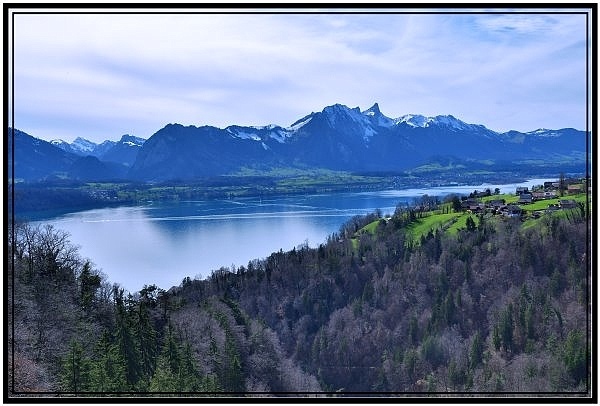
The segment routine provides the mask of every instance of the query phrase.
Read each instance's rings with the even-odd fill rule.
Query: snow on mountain
[[[224,130],[236,138],[263,142],[269,139],[272,139],[280,143],[284,143],[292,134],[290,130],[272,124],[265,126],[252,126],[248,127],[234,126],[229,126]]]
[[[528,135],[531,135],[539,137],[559,137],[560,133],[556,132],[556,131],[543,128],[541,128],[536,130],[525,133]]]
[[[81,137],[77,137],[71,144],[72,148],[73,148],[83,153],[92,153],[95,148],[97,144]]]
[[[378,103],[375,103],[372,107],[364,111],[363,114],[369,117],[374,121],[377,126],[386,127],[388,128],[393,126],[395,124],[394,120],[382,114],[379,108]]]
[[[408,114],[398,118],[393,121],[397,124],[405,123],[412,127],[419,127],[423,128],[427,127],[432,120],[432,118],[417,114]]]
[[[77,144],[73,143],[69,143],[61,139],[50,140],[50,144],[51,144],[57,147],[66,152],[72,153],[78,155],[83,156],[91,154],[91,152],[88,147],[82,147],[81,143]]]
[[[311,113],[311,114],[304,117],[298,120],[288,127],[287,128],[288,131],[296,131],[300,129],[302,127],[307,124],[312,120],[313,116],[316,113]]]
[[[392,129],[396,126],[404,124],[414,128],[426,128],[432,126],[440,127],[453,132],[467,130],[474,130],[480,132],[493,132],[480,125],[467,124],[451,115],[440,115],[432,117],[428,117],[418,114],[408,114],[395,119],[390,118],[381,113],[378,103],[374,103],[370,108],[361,112],[359,107],[352,108],[339,104],[325,107],[321,113],[312,113],[293,123],[290,127],[285,129],[289,132],[294,133],[306,125],[317,116],[322,115],[331,128],[339,128],[343,127],[348,128],[348,125],[353,125],[355,130],[358,129],[362,131],[363,139],[367,142],[382,129]]]
[[[539,129],[532,131],[526,133],[528,134],[540,134],[548,132],[549,130],[544,128],[539,128]]]
[[[270,132],[268,134],[269,137],[280,143],[283,143],[292,135],[290,131],[286,131],[286,130],[280,127],[277,127],[277,128]]]
[[[138,154],[146,140],[142,138],[133,136],[125,133],[118,142],[110,141],[106,141],[98,146],[94,151],[94,155],[104,161],[115,162],[127,166],[131,166],[134,162]]]
[[[381,114],[379,110],[378,103],[375,103],[372,107],[364,111],[363,110],[363,114],[373,117],[378,116],[376,115]]]
[[[144,143],[146,140],[142,138],[133,136],[128,134],[126,134],[122,136],[120,141],[119,142],[119,143],[130,146],[135,147],[141,147]]]
[[[585,133],[572,129],[552,130],[540,129],[526,133],[515,131],[500,134],[478,124],[469,124],[451,115],[426,116],[418,114],[409,114],[393,119],[382,114],[378,104],[374,103],[371,107],[363,111],[358,107],[351,108],[340,104],[331,105],[302,117],[287,128],[272,124],[261,126],[249,126],[231,125],[223,129],[207,125],[200,127],[169,124],[157,132],[147,141],[126,135],[118,142],[106,142],[97,146],[93,153],[102,161],[126,167],[128,178],[140,180],[187,179],[236,173],[243,167],[277,168],[284,164],[306,168],[319,168],[348,171],[402,171],[447,157],[466,160],[473,159],[506,162],[529,159],[549,160],[561,154],[568,158],[585,156],[583,151]],[[76,146],[89,149],[91,143],[79,138]],[[100,156],[96,155],[101,147],[111,147]],[[71,145],[60,140],[55,140],[54,145]]]
[[[63,145],[68,145],[70,144],[61,139],[54,139],[56,140],[51,140],[50,143],[56,146],[61,147]]]
[[[332,127],[336,126],[337,122],[343,122],[348,119],[349,119],[359,124],[367,126],[370,124],[368,117],[362,114],[359,107],[354,108],[350,108],[346,106],[340,104],[336,104],[332,106],[325,107],[322,112],[325,116]]]
[[[273,130],[280,127],[274,124],[269,124],[265,126],[252,126],[248,127],[251,128],[258,130]]]
[[[349,125],[353,127],[354,131],[358,131],[362,132],[362,137],[364,141],[368,143],[373,136],[378,133],[378,127],[384,127],[390,124],[386,119],[388,118],[383,116],[379,110],[376,102],[372,107],[362,113],[359,107],[352,108],[339,104],[324,108],[322,112],[330,126],[333,128],[343,129]],[[381,121],[384,125],[379,125]]]
[[[257,134],[243,131],[244,130],[236,130],[231,128],[227,128],[226,131],[231,134],[236,138],[243,139],[250,139],[256,141],[261,141],[261,139]]]
[[[393,120],[397,124],[404,123],[415,128],[419,127],[422,128],[426,128],[435,125],[448,128],[455,131],[458,130],[475,129],[475,127],[484,127],[482,126],[468,124],[458,119],[451,115],[439,115],[432,117],[428,117],[418,114],[408,114]]]
[[[280,143],[284,143],[292,134],[290,130],[286,129],[274,124],[268,124],[270,125],[259,127],[252,127],[264,133],[265,137],[273,139]]]
[[[118,142],[116,141],[107,140],[99,144],[93,142],[80,137],[76,138],[71,144],[59,139],[51,141],[51,144],[67,152],[75,154],[82,157],[92,156],[104,162],[109,162],[129,166],[134,162],[137,154],[146,140],[144,138],[136,137],[125,133]]]
[[[342,131],[350,129],[354,135],[358,131],[366,142],[377,133],[378,127],[390,127],[394,125],[393,120],[382,115],[376,102],[371,108],[363,112],[361,112],[359,107],[352,108],[339,104],[325,107],[321,112],[315,113],[314,112],[298,120],[288,127],[285,128],[272,124],[265,126],[255,126],[245,127],[234,125],[224,128],[228,133],[235,138],[264,142],[271,139],[283,144],[301,130],[301,129],[314,120],[324,124],[330,128],[335,128]]]

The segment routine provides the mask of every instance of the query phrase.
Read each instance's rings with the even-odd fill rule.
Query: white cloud
[[[384,113],[396,117],[407,113],[452,114],[466,121],[482,123],[496,130],[570,126],[584,128],[585,96],[585,28],[582,16],[501,14],[477,15],[404,15],[400,14],[368,15],[334,14],[300,15],[261,14],[109,15],[17,15],[15,21],[15,114],[18,128],[48,128],[35,136],[65,132],[106,138],[109,130],[113,139],[133,128],[146,138],[169,122],[199,125],[261,125],[271,123],[287,125],[306,114],[337,102],[365,108],[378,101]],[[561,116],[547,114],[560,105],[569,106]]]
[[[585,19],[583,15],[573,18],[564,18],[564,15],[544,14],[533,13],[531,14],[496,14],[478,17],[475,21],[480,30],[499,35],[506,35],[514,38],[517,34],[519,39],[523,39],[523,36],[530,36],[558,34],[557,29],[562,34],[569,33],[577,24],[578,19],[580,24]]]

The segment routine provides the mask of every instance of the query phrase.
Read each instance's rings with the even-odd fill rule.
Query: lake
[[[423,195],[442,196],[452,193],[468,194],[475,189],[480,190],[499,188],[502,193],[514,193],[516,187],[537,185],[551,179],[533,179],[523,183],[504,185],[455,186],[419,189],[387,190],[376,192],[326,194],[225,200],[158,202],[141,205],[96,209],[67,214],[34,222],[40,224],[48,223],[69,233],[74,244],[79,246],[81,255],[88,259],[106,275],[111,283],[117,283],[130,292],[137,292],[145,285],[154,284],[164,289],[179,285],[185,277],[204,278],[222,266],[245,266],[252,259],[263,258],[280,249],[285,251],[307,242],[312,248],[324,242],[328,235],[338,231],[341,225],[355,215],[372,213],[377,208],[384,214],[392,214],[398,204],[411,204],[415,198]]]

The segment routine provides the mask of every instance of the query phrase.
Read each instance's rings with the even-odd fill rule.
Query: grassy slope
[[[456,218],[463,216],[463,213],[448,213],[444,214],[432,214],[426,217],[418,219],[406,228],[412,240],[416,243],[420,240],[421,236],[427,235],[430,231],[434,231],[438,229],[443,229]]]
[[[427,235],[431,231],[441,229],[452,235],[456,235],[460,229],[465,229],[467,218],[470,216],[478,226],[479,222],[478,216],[468,213],[441,213],[441,211],[431,212],[425,217],[416,220],[406,228],[413,242],[419,244],[421,236]],[[585,193],[561,198],[543,200],[527,205],[521,206],[527,214],[538,210],[545,210],[549,204],[558,204],[559,199],[570,199],[583,203],[587,202]],[[380,220],[376,220],[368,224],[359,230],[352,239],[353,248],[357,250],[359,236],[364,233],[368,233],[374,235]],[[484,202],[497,199],[503,199],[508,203],[514,203],[518,201],[518,196],[505,194],[494,196],[486,197],[481,200]],[[523,222],[523,229],[531,227],[539,221],[541,217],[537,219],[529,218]],[[567,216],[567,212],[563,210],[555,213],[552,215],[564,217]],[[572,209],[578,211],[580,209]]]
[[[479,225],[479,220],[477,216],[472,214],[464,213],[456,219],[456,221],[446,229],[446,232],[452,235],[456,235],[460,229],[466,229],[466,222],[468,217],[470,216],[474,221],[476,225]]]

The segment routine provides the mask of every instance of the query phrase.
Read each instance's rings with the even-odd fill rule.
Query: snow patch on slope
[[[287,130],[292,131],[296,131],[311,121],[313,117],[313,115],[311,114],[297,121],[287,128]]]
[[[549,138],[554,137],[559,137],[560,133],[557,132],[552,130],[541,128],[540,129],[528,132],[525,134],[532,135],[533,135],[537,137]]]

